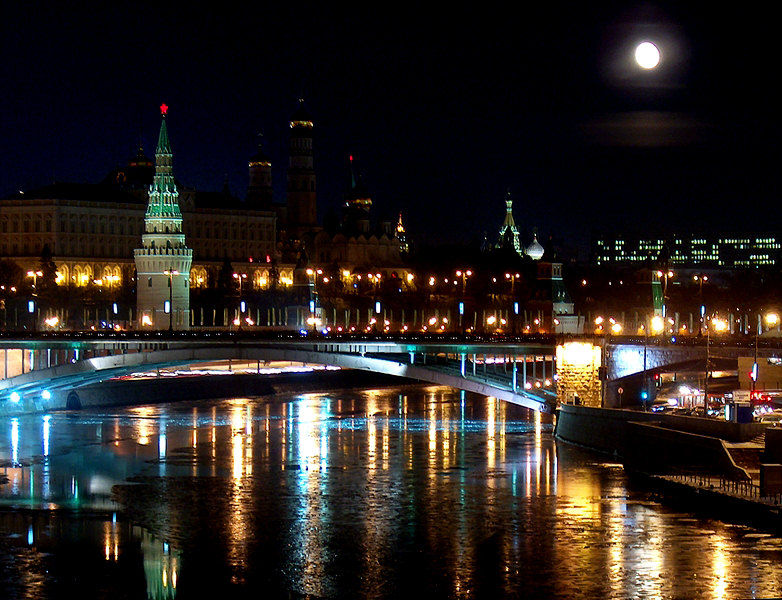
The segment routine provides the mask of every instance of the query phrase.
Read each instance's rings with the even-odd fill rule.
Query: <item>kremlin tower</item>
[[[372,201],[370,196],[363,185],[355,170],[353,162],[353,156],[349,156],[350,166],[350,180],[348,189],[344,196],[343,215],[343,229],[349,235],[358,235],[360,234],[369,235],[370,229],[370,210],[372,205]]]
[[[189,281],[193,250],[186,246],[176,184],[173,176],[171,147],[169,142],[166,123],[167,106],[163,103],[161,110],[162,119],[155,157],[155,175],[149,190],[141,248],[135,249],[134,254],[137,277],[137,327],[142,328],[167,329],[188,329],[190,308]]]
[[[290,159],[287,180],[287,234],[290,239],[301,239],[302,234],[312,231],[317,230],[316,179],[313,160],[312,141],[313,122],[303,106],[303,100],[299,100],[300,105],[290,121],[291,134]]]
[[[273,198],[272,189],[272,167],[270,159],[263,151],[261,144],[259,143],[258,151],[248,162],[250,180],[247,195],[247,201],[253,208],[265,210],[271,210]]]

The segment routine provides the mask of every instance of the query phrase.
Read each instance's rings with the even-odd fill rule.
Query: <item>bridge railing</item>
[[[466,379],[483,382],[511,390],[513,377],[512,372],[506,372],[501,375],[495,372],[489,371],[472,374],[472,368],[466,369],[463,375],[459,361],[451,360],[444,362],[425,362],[417,359],[415,365],[428,368]],[[552,389],[547,389],[544,378],[528,376],[526,381],[529,387],[522,387],[521,382],[517,381],[517,387],[515,391],[532,395],[545,399],[549,399],[556,396],[556,391]],[[513,366],[518,369],[517,365],[523,363],[517,363]]]

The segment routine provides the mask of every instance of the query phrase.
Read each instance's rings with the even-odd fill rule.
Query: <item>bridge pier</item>
[[[602,407],[602,382],[599,376],[602,359],[602,347],[588,342],[568,342],[557,346],[556,352],[557,368],[557,396],[560,402],[565,403],[583,404],[587,406]]]

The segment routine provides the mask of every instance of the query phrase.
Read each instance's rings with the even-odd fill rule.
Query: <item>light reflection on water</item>
[[[348,597],[563,597],[688,597],[721,598],[770,596],[779,592],[782,542],[744,527],[702,520],[655,505],[631,490],[621,467],[579,449],[555,443],[546,417],[498,401],[431,386],[149,406],[122,410],[14,418],[0,425],[0,476],[8,477],[0,492],[0,574],[9,598],[55,596],[63,592],[58,564],[69,564],[83,583],[101,573],[93,597],[111,597],[113,589],[140,589],[140,597],[173,598],[178,591],[221,593],[241,589],[277,596]],[[84,557],[81,572],[67,561],[77,539]]]

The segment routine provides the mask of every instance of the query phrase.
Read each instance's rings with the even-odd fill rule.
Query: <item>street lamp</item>
[[[459,326],[463,334],[464,333],[463,318],[465,307],[464,303],[465,299],[466,286],[466,282],[467,278],[473,274],[471,270],[469,269],[463,271],[458,269],[455,273],[457,277],[461,278],[462,285],[461,288],[461,296],[460,301],[458,306],[459,322]]]
[[[604,318],[601,316],[597,316],[594,321],[595,327],[595,333],[598,334],[602,334],[603,332],[603,328]]]
[[[710,363],[710,333],[712,326],[716,333],[721,333],[727,330],[728,326],[727,322],[721,319],[715,317],[705,323],[707,335],[706,354],[705,376],[704,393],[704,404],[703,408],[704,416],[707,416],[708,404],[708,396],[709,380],[711,372]]]
[[[306,273],[309,278],[308,286],[310,291],[309,309],[310,309],[311,316],[308,320],[313,326],[313,331],[317,330],[319,323],[317,319],[318,294],[317,291],[317,276],[324,272],[320,269],[307,268]],[[372,279],[373,275],[368,273],[368,278]]]
[[[658,315],[654,315],[646,321],[643,326],[644,334],[643,363],[642,398],[644,402],[645,408],[648,403],[648,396],[649,392],[647,368],[647,354],[648,342],[650,331],[652,335],[658,335],[664,330],[665,326],[664,319]]]
[[[242,282],[247,279],[247,273],[233,273],[232,277],[238,281],[239,289],[239,319],[238,326],[240,329],[242,325],[244,309],[242,299]]]
[[[515,298],[515,281],[521,277],[520,273],[505,273],[504,275],[506,280],[510,280],[511,284],[511,296]]]
[[[694,275],[692,280],[699,284],[699,328],[698,335],[702,335],[705,313],[705,307],[703,303],[703,283],[708,281],[708,276],[700,274],[701,275]]]
[[[368,280],[372,282],[373,288],[373,293],[372,304],[375,308],[375,313],[379,315],[380,309],[380,304],[378,298],[378,287],[381,283],[382,277],[383,277],[382,273],[378,272],[376,273],[368,273],[367,276]],[[374,329],[376,325],[376,321],[369,323]],[[433,285],[433,281],[430,281],[430,285]]]
[[[759,373],[758,366],[758,344],[759,334],[761,333],[762,325],[762,321],[764,320],[769,328],[776,326],[779,322],[779,316],[775,313],[769,313],[762,319],[759,317],[755,330],[755,337],[754,358],[752,374],[752,389],[753,395],[756,390],[756,386]]]
[[[36,271],[31,270],[26,273],[27,276],[33,278],[33,296],[37,296],[37,278],[43,276],[43,272],[40,270],[34,270]]]
[[[27,276],[33,278],[32,296],[35,297],[37,296],[37,278],[43,276],[42,270],[31,270],[26,273]],[[33,328],[35,331],[37,327],[36,310],[36,304],[34,300],[31,300],[28,304],[28,312],[32,315],[33,321]]]
[[[169,294],[169,332],[173,332],[173,276],[179,274],[178,270],[170,269],[163,272],[168,276]]]
[[[662,315],[664,319],[667,315],[666,305],[667,295],[667,287],[669,278],[673,278],[674,274],[672,270],[666,271],[657,271],[657,277],[663,280],[662,310]]]
[[[469,269],[465,270],[457,270],[455,273],[457,277],[461,278],[462,286],[461,293],[463,298],[465,293],[466,283],[466,279],[472,276],[473,272]]]

